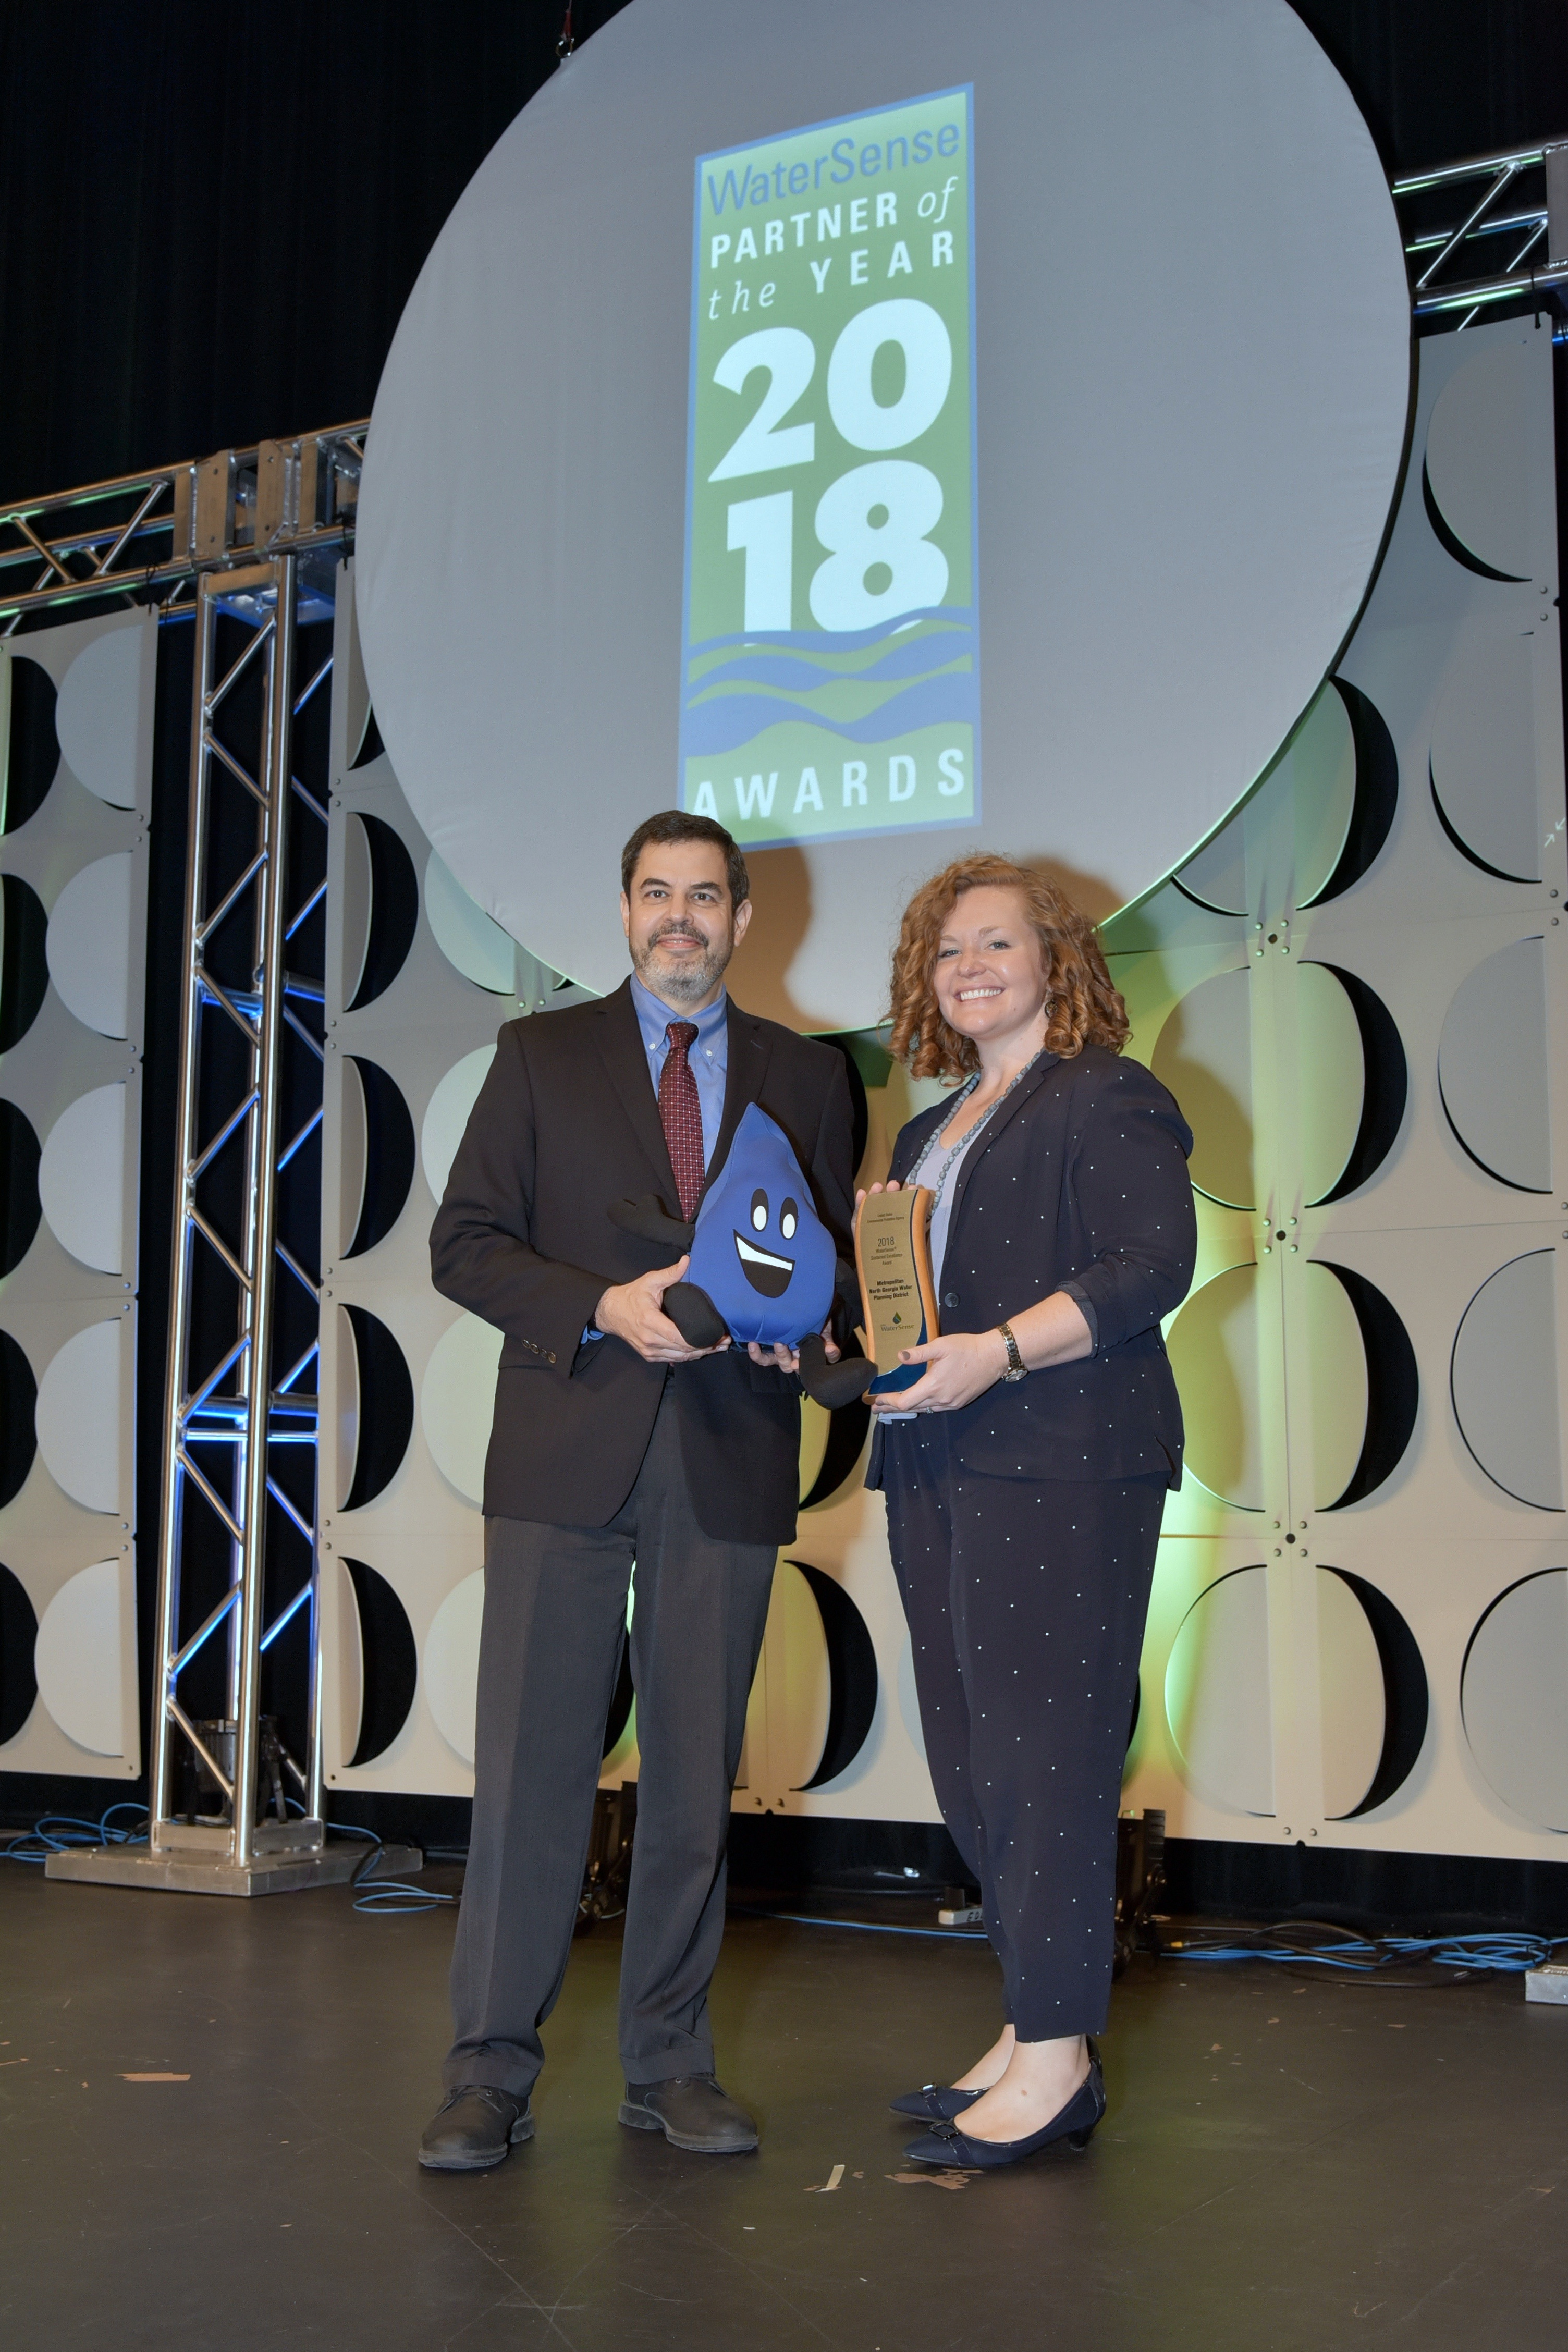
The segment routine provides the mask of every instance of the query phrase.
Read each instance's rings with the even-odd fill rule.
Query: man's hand
[[[654,1271],[627,1283],[607,1288],[598,1303],[594,1318],[597,1329],[624,1339],[646,1361],[662,1363],[684,1363],[729,1347],[728,1336],[713,1349],[693,1349],[688,1345],[676,1325],[661,1310],[665,1290],[684,1279],[690,1259],[685,1255],[672,1265]]]

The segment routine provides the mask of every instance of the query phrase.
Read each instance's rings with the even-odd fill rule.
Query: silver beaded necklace
[[[1038,1059],[1042,1047],[1020,1069],[973,1125],[947,1150],[930,1189],[941,1200],[950,1172],[956,1160],[973,1143],[989,1120]],[[945,1128],[949,1125],[954,1113],[976,1090],[983,1074],[976,1070],[950,1103],[945,1116],[935,1124],[905,1182],[914,1185]]]

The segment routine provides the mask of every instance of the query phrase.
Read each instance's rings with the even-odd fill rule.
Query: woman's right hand
[[[899,1181],[889,1179],[886,1182],[880,1181],[874,1182],[868,1189],[865,1188],[858,1190],[856,1196],[856,1206],[858,1210],[868,1196],[885,1192],[896,1192],[902,1188]]]

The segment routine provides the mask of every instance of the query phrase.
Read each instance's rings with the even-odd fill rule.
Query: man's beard
[[[709,995],[724,974],[732,953],[732,940],[729,938],[711,943],[698,959],[671,963],[658,954],[663,940],[672,935],[691,938],[700,936],[694,931],[671,928],[658,935],[640,951],[632,950],[634,968],[644,985],[663,1001],[676,1004],[697,1003]]]

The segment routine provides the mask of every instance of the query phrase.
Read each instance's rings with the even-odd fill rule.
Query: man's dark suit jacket
[[[1187,1162],[1193,1137],[1170,1093],[1142,1064],[1091,1045],[1069,1060],[1045,1053],[987,1123],[959,1171],[939,1289],[943,1332],[984,1332],[1067,1285],[1085,1308],[1098,1341],[1093,1357],[1031,1372],[1023,1382],[997,1384],[947,1419],[963,1467],[998,1476],[1074,1480],[1158,1475],[1179,1486],[1184,1434],[1180,1403],[1158,1324],[1185,1296],[1194,1269],[1195,1222]],[[929,1136],[951,1113],[943,1103],[910,1120],[898,1135],[889,1173],[903,1181]],[[884,1433],[877,1432],[868,1484],[880,1486]]]
[[[430,1241],[436,1289],[504,1332],[485,1484],[485,1514],[561,1525],[605,1526],[626,1501],[643,1459],[668,1374],[614,1336],[583,1342],[605,1289],[670,1263],[668,1251],[624,1233],[608,1217],[612,1201],[656,1192],[676,1214],[677,1190],[628,982],[606,1000],[507,1023],[457,1155]],[[799,1471],[799,1391],[795,1379],[734,1348],[670,1370],[690,1498],[701,1528],[716,1540],[775,1544],[794,1538]],[[756,1101],[787,1136],[839,1252],[847,1283],[853,1171],[852,1112],[845,1062],[837,1052],[729,1005],[726,1092],[711,1172],[721,1170],[743,1108]]]

